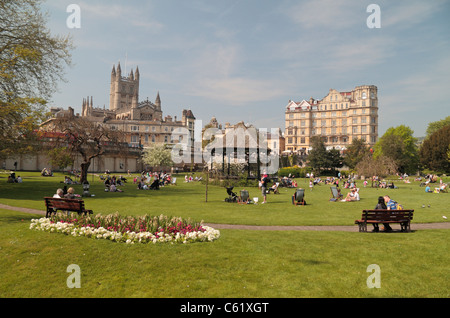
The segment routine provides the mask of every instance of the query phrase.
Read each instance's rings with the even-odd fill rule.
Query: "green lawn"
[[[267,298],[402,297],[431,297],[446,298],[450,296],[448,265],[450,260],[448,250],[449,230],[419,230],[408,233],[366,233],[350,232],[221,230],[221,237],[213,242],[182,245],[131,245],[29,230],[30,220],[41,216],[0,209],[0,297],[76,297],[229,298]],[[123,215],[163,214],[187,217],[212,223],[271,225],[352,225],[363,209],[375,206],[377,195],[387,193],[410,209],[416,209],[415,222],[444,222],[443,215],[449,216],[450,194],[428,194],[416,183],[406,185],[398,182],[399,189],[383,191],[369,188],[361,188],[361,202],[329,202],[330,191],[328,186],[317,186],[306,194],[307,206],[291,206],[290,199],[293,189],[282,189],[279,195],[269,195],[267,205],[239,205],[222,202],[226,195],[225,188],[209,186],[208,200],[205,204],[205,186],[199,183],[183,183],[184,176],[179,176],[177,186],[165,187],[158,191],[138,191],[132,183],[126,184],[124,193],[104,193],[102,184],[96,178],[91,188],[96,197],[86,198],[86,206],[96,213],[109,214],[117,211]],[[25,182],[21,184],[6,184],[6,175],[0,175],[0,203],[44,210],[43,196],[52,195],[63,179],[61,175],[43,178],[34,173],[22,173]],[[68,288],[66,282],[69,274],[66,267],[77,263],[81,272],[81,288]],[[368,288],[366,281],[371,273],[366,270],[371,263],[380,266],[381,288]],[[257,188],[249,188],[251,196],[261,196]],[[300,184],[306,187],[306,181],[299,180]],[[77,193],[81,193],[81,186],[76,186]]]

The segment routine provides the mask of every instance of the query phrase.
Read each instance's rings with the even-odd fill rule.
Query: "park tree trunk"
[[[87,181],[87,178],[88,170],[90,166],[90,160],[86,161],[85,160],[82,164],[81,162],[81,168],[80,183]]]

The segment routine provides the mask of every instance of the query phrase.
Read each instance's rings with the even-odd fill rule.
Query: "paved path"
[[[296,231],[337,231],[358,232],[358,225],[344,226],[267,226],[245,225],[222,224],[210,223],[204,223],[205,225],[210,226],[216,229],[230,229],[253,230],[262,230],[281,231],[285,230]],[[450,222],[446,221],[441,223],[426,223],[420,224],[412,223],[411,226],[412,230],[425,229],[450,229]],[[37,214],[45,216],[46,212],[41,210],[18,207],[9,206],[9,205],[0,204],[0,209],[14,210],[17,211],[34,214]]]

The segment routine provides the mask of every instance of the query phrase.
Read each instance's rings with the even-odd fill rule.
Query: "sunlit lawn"
[[[229,298],[266,297],[302,298],[307,297],[450,297],[448,230],[419,230],[408,233],[370,233],[348,232],[221,230],[221,236],[217,241],[184,245],[131,245],[29,230],[30,219],[42,216],[0,209],[0,297],[174,297],[178,298],[205,297]],[[160,214],[182,216],[213,223],[272,225],[352,225],[363,209],[373,207],[379,194],[389,193],[406,207],[416,209],[415,222],[443,222],[443,214],[448,216],[449,194],[426,194],[417,183],[405,185],[398,182],[400,189],[383,191],[361,187],[361,202],[328,202],[331,193],[328,186],[319,186],[306,193],[307,206],[292,206],[289,199],[294,190],[281,188],[280,195],[269,194],[267,205],[240,205],[222,202],[227,193],[224,188],[209,186],[207,204],[205,200],[205,185],[200,183],[183,183],[184,176],[178,176],[178,186],[165,187],[158,191],[137,190],[132,183],[127,183],[123,193],[106,193],[98,179],[94,179],[91,192],[96,196],[85,199],[87,207],[103,214],[118,212],[125,215]],[[43,197],[54,193],[62,180],[61,176],[43,178],[30,172],[22,184],[6,184],[6,178],[0,178],[0,203],[44,210]],[[68,288],[66,282],[69,275],[66,270],[70,264],[79,264],[81,273],[81,288]],[[381,288],[368,288],[366,281],[370,274],[366,268],[372,264],[379,265],[381,273]],[[261,196],[257,188],[249,188],[251,196]],[[306,186],[305,180],[299,180],[300,184]],[[78,184],[77,193],[83,192]]]

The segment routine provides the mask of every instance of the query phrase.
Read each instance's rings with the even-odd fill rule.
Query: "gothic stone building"
[[[311,97],[309,101],[303,100],[300,102],[289,101],[285,111],[285,144],[286,152],[305,154],[309,152],[311,144],[311,138],[315,136],[321,136],[325,143],[327,149],[335,148],[343,151],[348,147],[354,138],[364,139],[369,146],[373,146],[376,142],[378,137],[378,108],[377,87],[373,85],[356,86],[352,91],[348,91],[340,92],[334,89],[330,89],[329,93],[322,100],[316,100]]]
[[[116,69],[114,65],[111,72],[110,95],[110,104],[108,110],[94,107],[92,97],[83,100],[81,117],[86,117],[92,120],[101,122],[113,129],[125,131],[130,145],[147,147],[155,143],[173,144],[178,142],[178,140],[172,140],[172,134],[177,128],[184,127],[189,130],[191,141],[193,137],[195,118],[191,110],[183,109],[181,118],[173,117],[169,115],[164,117],[161,107],[161,100],[158,92],[154,103],[148,100],[139,101],[139,80],[140,76],[138,66],[135,71],[131,70],[127,77],[122,76],[120,62]]]
[[[131,71],[127,76],[123,76],[119,62],[117,67],[113,66],[111,73],[110,94],[109,109],[98,107],[94,107],[93,96],[83,99],[81,114],[74,114],[73,108],[69,107],[67,110],[60,108],[51,108],[52,117],[41,125],[41,130],[51,130],[53,119],[58,117],[77,116],[81,117],[108,127],[113,130],[120,130],[125,132],[129,146],[135,148],[144,148],[149,147],[153,144],[165,144],[170,147],[179,142],[186,135],[181,133],[187,130],[189,135],[185,138],[190,138],[193,146],[195,118],[191,110],[183,109],[182,111],[181,118],[173,117],[169,115],[163,117],[161,98],[158,92],[154,102],[147,100],[139,101],[139,84],[140,76],[138,67],[136,67],[135,72]],[[112,171],[123,170],[119,167],[127,167],[131,170],[140,169],[138,162],[131,164],[114,164],[111,168],[106,164],[100,165],[98,170],[103,170],[108,169]]]

